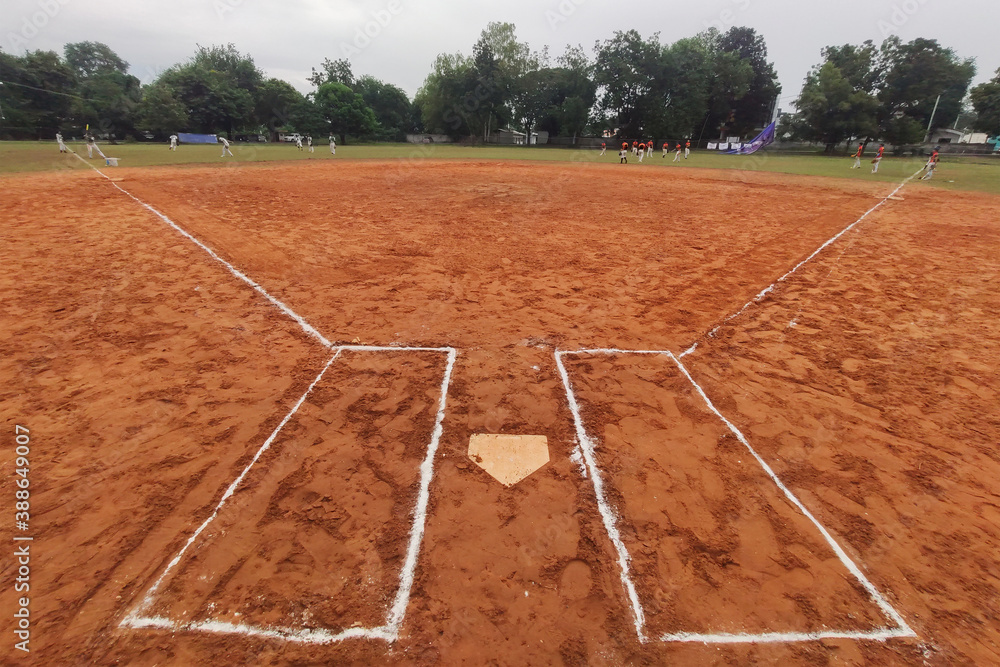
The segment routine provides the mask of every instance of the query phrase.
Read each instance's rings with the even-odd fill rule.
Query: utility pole
[[[928,125],[927,129],[923,143],[928,143],[930,139],[931,128],[941,96],[940,93],[937,97]]]

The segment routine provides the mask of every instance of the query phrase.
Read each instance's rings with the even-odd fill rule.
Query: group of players
[[[619,154],[620,164],[628,164],[628,153],[638,157],[638,162],[642,162],[644,157],[651,156],[655,147],[655,142],[651,140],[647,142],[643,141],[633,141],[630,148],[628,141],[623,142]],[[682,143],[676,142],[674,149],[675,153],[673,162],[680,161],[683,149],[683,158],[688,160],[691,150],[691,144],[689,140],[686,140],[682,150]],[[662,145],[662,157],[665,158],[669,152],[671,142],[665,141]],[[600,155],[605,155],[607,150],[606,143],[602,142]]]
[[[939,147],[935,147],[930,157],[923,167],[924,174],[920,180],[928,180],[932,178],[937,167],[939,156]],[[879,147],[873,160],[871,173],[877,173],[879,168],[880,163],[884,155],[885,146],[883,142]],[[851,168],[860,168],[864,150],[864,142],[859,144],[854,156],[855,161]]]

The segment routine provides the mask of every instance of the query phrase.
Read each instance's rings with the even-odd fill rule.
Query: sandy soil
[[[416,579],[399,641],[355,640],[321,646],[229,635],[118,628],[333,354],[210,257],[93,172],[4,177],[0,234],[0,397],[7,440],[17,423],[31,428],[33,659],[39,664],[304,664],[394,662],[409,664],[911,663],[986,663],[1000,661],[998,522],[1000,514],[996,360],[1000,232],[994,197],[945,193],[915,183],[712,338],[704,334],[888,193],[886,186],[741,172],[671,171],[566,164],[345,162],[337,164],[112,171],[122,187],[158,208],[300,314],[332,341],[458,348]],[[593,487],[573,459],[576,433],[552,352],[587,347],[680,350],[700,344],[684,361],[697,381],[917,632],[917,639],[722,646],[639,641],[612,547],[597,512]],[[427,446],[443,370],[439,354],[357,352],[338,360],[152,601],[152,612],[170,617],[334,630],[377,622],[391,600],[410,525],[419,462]],[[802,518],[697,398],[666,357],[574,357],[568,363],[629,550],[650,633],[884,628],[886,619]],[[552,461],[521,483],[506,489],[464,457],[470,435],[484,432],[546,435]],[[13,494],[12,456],[4,456],[5,487]],[[0,609],[14,609],[14,592],[3,588]]]

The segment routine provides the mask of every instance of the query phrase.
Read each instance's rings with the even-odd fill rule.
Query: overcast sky
[[[559,55],[567,44],[582,44],[591,54],[595,41],[610,38],[615,30],[636,29],[645,37],[659,31],[662,42],[671,42],[714,26],[723,31],[734,25],[751,26],[764,36],[782,86],[781,107],[788,108],[798,93],[808,69],[819,61],[822,46],[873,40],[878,44],[889,34],[897,34],[905,41],[918,37],[934,38],[963,57],[975,57],[979,69],[974,83],[988,80],[1000,65],[1000,0],[472,0],[178,0],[155,2],[147,0],[3,0],[0,48],[9,53],[23,53],[25,49],[61,50],[65,43],[84,41],[104,42],[131,64],[131,72],[146,84],[171,65],[190,59],[197,45],[233,43],[269,75],[282,78],[306,93],[311,89],[305,77],[326,58],[350,57],[355,75],[370,74],[404,89],[412,97],[421,85],[438,53],[459,51],[468,55],[482,28],[490,21],[514,22],[519,38],[538,49],[548,44],[552,55]]]

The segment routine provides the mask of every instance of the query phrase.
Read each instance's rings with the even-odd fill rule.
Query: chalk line
[[[787,488],[770,467],[750,444],[742,432],[717,409],[699,384],[695,381],[681,361],[671,353],[667,355],[672,359],[701,397],[707,406],[727,427],[748,450],[772,480],[784,494],[816,527],[844,565],[863,586],[883,613],[898,625],[898,636],[916,637],[916,635],[899,613],[895,610],[861,571],[826,529],[800,501],[791,490]]]
[[[426,520],[426,513],[429,500],[429,488],[433,475],[434,460],[443,430],[442,424],[445,413],[446,399],[452,373],[457,354],[455,349],[448,347],[448,358],[441,388],[439,407],[431,440],[425,459],[420,467],[421,475],[420,489],[416,506],[414,510],[414,518],[405,562],[400,575],[400,586],[386,622],[393,640],[397,637],[409,600],[418,556],[423,537]]]
[[[149,607],[156,592],[167,575],[180,561],[185,553],[191,545],[214,519],[263,453],[268,450],[275,439],[282,429],[297,411],[333,362],[341,355],[341,350],[337,350],[292,408],[269,436],[237,478],[230,484],[212,513],[196,530],[146,593],[143,599],[137,607],[125,617],[121,625],[125,625],[142,614]]]
[[[305,320],[288,306],[270,294],[260,285],[220,256],[210,248],[178,225],[167,216],[158,210],[121,187],[102,171],[88,162],[79,155],[74,155],[84,163],[110,182],[113,186],[148,210],[185,237],[194,243],[217,261],[227,268],[230,273],[250,286],[285,314],[295,321],[308,335],[316,339],[327,348],[335,347],[332,343]]]
[[[236,480],[230,485],[212,514],[194,533],[145,595],[141,603],[122,620],[122,627],[197,631],[240,634],[308,643],[332,643],[354,638],[378,639],[393,643],[398,637],[410,596],[426,523],[426,515],[436,453],[442,435],[447,396],[457,352],[454,348],[350,345],[338,347],[336,352],[297,403],[275,430]],[[353,627],[336,633],[323,629],[265,628],[244,624],[236,624],[213,620],[183,622],[161,617],[142,616],[152,603],[155,595],[167,575],[180,561],[187,550],[217,515],[225,503],[284,426],[297,411],[330,366],[344,351],[411,352],[417,351],[446,352],[447,357],[435,423],[425,458],[420,467],[420,487],[415,507],[406,557],[400,572],[399,585],[392,607],[388,611],[385,625],[372,628]]]
[[[883,613],[896,624],[897,628],[880,628],[869,631],[838,631],[834,630],[802,633],[791,632],[753,633],[667,633],[657,639],[666,642],[735,643],[764,643],[810,641],[832,638],[885,641],[892,638],[913,637],[917,636],[901,616],[866,577],[826,529],[783,483],[734,424],[724,417],[693,378],[678,357],[669,351],[638,350],[636,354],[659,354],[670,358],[699,394],[706,405],[726,426],[747,449],[788,500],[803,513],[818,530],[841,562],[866,590],[871,598]],[[615,515],[603,492],[603,485],[594,455],[596,446],[586,433],[568,375],[562,361],[562,356],[580,354],[629,354],[633,352],[614,348],[593,348],[569,351],[556,351],[556,358],[586,463],[593,479],[600,512],[610,539],[618,552],[622,578],[634,613],[637,634],[641,642],[646,642],[644,613],[628,571],[629,554],[615,525]]]
[[[596,446],[584,429],[578,405],[566,370],[561,357],[572,352],[564,352],[557,349],[555,353],[555,360],[566,392],[570,410],[573,416],[578,440],[594,489],[600,514],[607,532],[617,553],[621,580],[626,590],[633,614],[634,625],[640,642],[645,643],[647,639],[644,632],[645,620],[644,612],[629,572],[630,556],[622,541],[616,524],[617,520],[614,512],[605,498],[601,473],[597,466],[594,453]]]
[[[825,242],[806,258],[798,263],[794,267],[761,291],[736,312],[728,316],[706,334],[710,338],[726,323],[742,314],[751,306],[759,302],[780,283],[786,280],[822,251],[860,223],[872,213],[884,204],[923,170],[922,168],[902,181],[895,189],[866,212],[858,219],[843,229]],[[681,354],[680,358],[692,352],[697,343]]]

